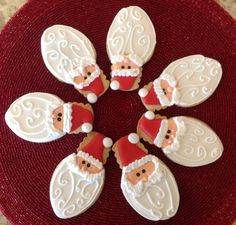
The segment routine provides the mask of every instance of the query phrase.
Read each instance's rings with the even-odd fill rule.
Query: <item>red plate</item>
[[[225,150],[221,159],[210,165],[198,168],[187,168],[175,164],[166,158],[161,151],[152,146],[145,144],[151,153],[157,156],[167,164],[175,176],[178,184],[181,197],[180,207],[175,217],[167,221],[160,222],[157,224],[179,224],[190,225],[209,224],[231,224],[236,217],[236,162],[235,114],[236,96],[236,22],[213,1],[209,0],[186,0],[178,1],[174,0],[150,1],[117,1],[43,0],[34,0],[26,4],[23,8],[7,25],[0,35],[0,73],[1,123],[0,132],[1,136],[0,155],[0,207],[2,211],[13,224],[48,224],[52,225],[57,224],[153,224],[136,213],[125,200],[120,189],[120,183],[121,171],[118,167],[112,153],[106,165],[106,180],[104,189],[98,201],[86,212],[72,219],[64,220],[58,219],[54,214],[51,208],[49,198],[49,184],[51,176],[57,164],[65,157],[70,154],[77,148],[84,135],[68,135],[55,142],[43,144],[31,143],[20,139],[5,124],[4,115],[10,104],[17,98],[27,93],[38,91],[52,93],[67,101],[86,101],[72,86],[57,81],[46,68],[43,62],[40,51],[40,38],[43,31],[48,27],[55,24],[62,24],[71,26],[83,32],[93,43],[97,51],[98,63],[108,76],[110,69],[110,65],[106,52],[106,35],[113,18],[120,9],[129,5],[137,5],[141,7],[147,12],[154,24],[157,34],[157,46],[154,54],[150,61],[144,67],[141,86],[156,78],[165,67],[173,60],[192,54],[199,53],[209,57],[214,58],[221,62],[223,67],[223,77],[219,86],[213,96],[201,105],[186,109],[174,107],[161,111],[161,114],[166,116],[183,115],[199,118],[209,124],[216,132],[222,140]],[[136,91],[130,92],[115,92],[110,90],[94,104],[95,116],[95,130],[112,137],[115,142],[120,137],[134,131],[139,118],[145,110]]]

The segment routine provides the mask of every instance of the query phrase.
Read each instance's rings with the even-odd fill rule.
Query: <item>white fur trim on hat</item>
[[[137,144],[138,143],[140,139],[138,135],[135,133],[130,133],[128,136],[128,138],[129,142],[133,144]]]
[[[168,120],[166,119],[162,119],[160,127],[157,135],[154,141],[154,143],[157,147],[161,147],[165,136],[168,129]]]
[[[173,119],[177,127],[176,138],[175,136],[174,142],[170,145],[169,145],[164,148],[162,148],[164,153],[166,154],[170,154],[171,153],[179,150],[180,146],[180,141],[182,137],[186,134],[186,128],[185,123],[182,117],[174,117]]]
[[[71,103],[67,103],[63,105],[64,113],[63,130],[64,132],[69,133],[71,132],[72,122],[72,105]]]
[[[94,126],[90,123],[83,123],[81,127],[82,131],[86,133],[88,133],[92,131],[93,127]]]
[[[162,78],[161,77],[157,78],[156,80],[154,80],[153,84],[154,90],[162,106],[169,106],[173,105],[173,102],[168,99],[168,98],[163,91],[163,87],[162,89],[160,82]]]
[[[136,160],[128,165],[122,168],[123,172],[127,173],[131,171],[140,167],[150,161],[152,161],[153,157],[153,156],[148,154],[148,155],[145,156],[138,160]]]
[[[103,163],[101,162],[97,159],[96,159],[92,156],[82,150],[80,150],[77,152],[77,156],[79,156],[83,158],[89,162],[90,163],[96,166],[97,168],[102,169],[103,167]]]
[[[105,148],[110,148],[113,144],[113,142],[111,138],[107,137],[106,136],[103,140],[103,144]]]

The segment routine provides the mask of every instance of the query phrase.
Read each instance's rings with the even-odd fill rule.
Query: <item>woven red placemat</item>
[[[1,103],[0,116],[1,121],[0,132],[1,137],[0,152],[0,209],[12,224],[52,225],[57,224],[150,224],[154,223],[143,218],[134,211],[125,200],[120,189],[120,182],[121,172],[112,153],[106,165],[106,180],[104,190],[97,202],[86,212],[72,219],[64,220],[58,219],[54,214],[51,208],[49,198],[49,185],[51,176],[57,164],[65,157],[73,152],[78,146],[84,135],[68,135],[54,142],[42,144],[31,143],[18,138],[6,125],[4,119],[5,112],[11,103],[17,98],[27,93],[39,91],[52,93],[67,101],[86,101],[72,86],[61,83],[55,79],[45,67],[40,52],[40,38],[44,29],[54,24],[62,24],[71,26],[85,33],[94,44],[98,54],[98,63],[108,76],[110,69],[110,65],[106,52],[106,35],[112,20],[120,8],[132,5],[138,5],[146,11],[154,24],[157,34],[157,46],[153,57],[144,67],[141,86],[156,78],[165,67],[173,60],[192,54],[199,53],[218,60],[222,63],[223,71],[223,77],[219,86],[213,96],[201,105],[187,109],[172,107],[159,113],[166,116],[183,115],[199,118],[209,124],[216,132],[222,140],[225,149],[222,157],[213,164],[198,168],[188,168],[177,165],[166,158],[162,152],[149,144],[144,143],[151,153],[157,156],[166,163],[176,177],[181,197],[181,203],[176,216],[167,221],[160,221],[154,224],[178,224],[184,225],[215,224],[231,224],[236,217],[236,148],[235,128],[236,82],[236,22],[213,1],[209,0],[196,0],[128,1],[117,1],[43,0],[34,0],[28,2],[20,11],[5,27],[0,36],[0,99]],[[101,132],[110,137],[115,141],[120,137],[134,131],[139,117],[146,111],[136,91],[130,92],[115,92],[110,90],[94,104],[95,118],[95,130]]]

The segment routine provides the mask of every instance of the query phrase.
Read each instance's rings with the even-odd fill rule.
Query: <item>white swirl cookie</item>
[[[139,86],[140,79],[142,74],[142,67],[151,57],[154,51],[156,43],[156,35],[154,27],[150,19],[144,10],[137,6],[132,6],[125,8],[121,9],[115,17],[110,27],[107,35],[106,46],[108,55],[110,60],[112,64],[111,69],[111,83],[110,85],[111,89],[116,90],[129,91],[137,89]]]
[[[76,153],[74,153],[68,156],[61,161],[56,168],[52,176],[50,186],[50,201],[55,214],[60,218],[65,219],[79,215],[85,211],[94,204],[99,197],[103,189],[105,177],[105,170],[103,165],[105,164],[113,143],[111,139],[97,132],[92,132],[82,141]]]
[[[54,95],[46,93],[38,92],[34,92],[22,96],[14,101],[10,106],[5,115],[5,120],[10,129],[18,136],[28,141],[41,143],[44,142],[49,142],[58,139],[63,136],[67,133],[76,133],[83,132],[87,133],[91,132],[93,128],[94,114],[91,105],[87,104],[72,102],[74,103],[65,103],[58,97]]]
[[[63,25],[55,25],[46,29],[43,34],[41,38],[41,50],[43,59],[46,66],[53,75],[59,80],[66,83],[74,85],[74,86],[81,94],[85,96],[90,103],[95,103],[99,97],[105,93],[109,86],[109,82],[106,78],[102,71],[96,63],[96,53],[95,49],[93,45],[90,41],[84,34],[77,30],[71,27]]]
[[[178,209],[180,198],[177,184],[173,175],[165,164],[155,156],[148,154],[147,149],[140,143],[138,134],[132,133],[121,138],[113,145],[112,149],[115,153],[115,156],[120,167],[122,169],[121,186],[122,191],[127,201],[136,212],[147,219],[155,221],[168,219],[174,216]]]
[[[148,111],[141,117],[138,123],[137,128],[137,133],[146,141],[162,149],[165,155],[171,160],[181,165],[190,167],[194,167],[206,165],[212,163],[221,157],[223,150],[223,145],[220,139],[214,131],[207,125],[201,121],[197,119],[189,117],[184,116],[180,116],[174,117],[167,119],[159,115],[155,115],[152,111]]]
[[[139,90],[139,95],[141,98],[143,103],[147,109],[153,111],[168,107],[169,106],[176,105],[182,107],[189,107],[194,106],[200,104],[210,97],[214,92],[218,85],[221,79],[222,75],[222,70],[221,66],[219,62],[213,59],[206,57],[202,55],[191,55],[177,60],[168,65],[157,79],[147,85],[143,88]]]

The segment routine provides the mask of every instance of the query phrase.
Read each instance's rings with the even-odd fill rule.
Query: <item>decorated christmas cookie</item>
[[[35,92],[24,95],[14,101],[6,112],[5,117],[6,122],[9,127],[15,134],[24,139],[28,141],[35,142],[49,142],[57,139],[63,136],[67,133],[76,133],[83,132],[88,133],[92,131],[93,127],[93,121],[94,119],[93,110],[91,106],[92,105],[73,102],[74,103],[64,103],[61,99],[54,95],[46,93],[39,92]]]
[[[108,32],[107,39],[107,52],[110,60],[112,64],[111,69],[111,82],[110,87],[114,90],[118,90],[129,91],[137,89],[139,86],[140,79],[142,74],[142,67],[151,57],[153,53],[155,47],[156,41],[156,35],[154,27],[150,19],[144,10],[139,7],[135,6],[131,6],[126,8],[121,9],[115,17],[112,23]]]
[[[139,90],[139,94],[141,98],[143,103],[147,109],[152,111],[161,109],[169,106],[176,105],[182,107],[189,107],[197,105],[201,103],[210,97],[213,93],[217,87],[221,79],[222,74],[222,70],[221,66],[219,62],[213,59],[206,57],[202,55],[192,55],[177,60],[171,63],[162,73],[157,79],[147,85],[143,88]]]
[[[79,215],[85,211],[95,203],[102,191],[105,177],[105,171],[103,166],[106,162],[113,143],[111,139],[97,132],[92,132],[84,139],[77,150],[77,152],[70,155],[61,161],[56,168],[51,179],[50,188],[50,199],[52,207],[56,215],[60,218],[70,218]]]
[[[90,41],[83,33],[68,26],[60,25],[55,25],[45,30],[42,36],[41,41],[41,49],[44,62],[47,67],[52,74],[58,79],[63,82],[74,85],[74,86],[81,94],[85,96],[90,103],[95,103],[98,97],[105,93],[105,92],[109,86],[109,82],[106,78],[102,71],[96,63],[96,53],[95,49],[93,45]]]
[[[121,186],[122,191],[126,199],[136,212],[147,219],[155,221],[168,219],[174,216],[178,210],[179,202],[179,194],[177,185],[174,176],[165,164],[156,157],[147,153],[147,151],[139,141],[139,135],[132,133],[123,137],[116,142],[112,148],[122,171]]]
[[[220,139],[216,134],[211,128],[201,121],[193,118],[182,116],[173,117],[169,119],[156,115],[152,112],[148,111],[141,117],[138,123],[137,128],[137,133],[146,141],[157,146],[157,147],[162,148],[163,151],[169,159],[181,165],[192,167],[202,166],[213,162],[220,158],[223,152],[223,146]]]

